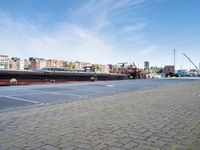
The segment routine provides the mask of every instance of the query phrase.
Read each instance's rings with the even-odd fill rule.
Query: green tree
[[[101,66],[98,64],[92,64],[92,69],[94,72],[99,71],[101,71]]]
[[[116,64],[115,67],[114,65],[112,69],[113,73],[118,73],[119,71],[119,69]]]
[[[64,65],[64,67],[69,67],[67,68],[75,69],[75,64],[72,62],[65,62]]]

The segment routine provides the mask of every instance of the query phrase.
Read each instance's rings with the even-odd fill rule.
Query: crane
[[[127,64],[129,63],[127,62],[122,62],[117,64],[121,64],[121,67],[124,68],[126,63]]]
[[[198,71],[200,71],[200,70],[193,62],[184,52],[183,54],[192,64],[196,69]]]

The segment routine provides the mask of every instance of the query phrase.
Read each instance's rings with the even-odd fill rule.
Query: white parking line
[[[115,87],[115,85],[105,85],[108,87]]]
[[[22,101],[28,102],[32,103],[39,104],[40,102],[30,100],[24,99],[13,97],[7,96],[3,96],[10,99],[12,99]]]
[[[31,94],[33,93],[27,94],[16,94],[11,96],[15,96],[13,97],[17,96],[25,96],[38,95],[44,94],[44,91],[43,93],[41,92],[42,93],[37,93]],[[0,97],[1,97],[1,96],[0,95]],[[5,97],[5,96],[4,95],[4,97]]]

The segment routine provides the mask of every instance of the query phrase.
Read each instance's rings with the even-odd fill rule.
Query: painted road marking
[[[19,96],[26,96],[39,95],[44,94],[42,92],[40,93],[28,94],[19,94],[11,95],[12,97]],[[1,95],[0,97],[5,97],[7,96],[3,96]]]
[[[108,87],[115,87],[115,85],[105,85]]]
[[[10,99],[12,99],[22,101],[33,103],[38,104],[41,102],[35,101],[24,99],[19,98],[8,96],[3,96]]]

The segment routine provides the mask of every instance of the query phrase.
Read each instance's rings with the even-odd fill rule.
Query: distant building
[[[110,71],[109,66],[110,65],[102,65],[101,68],[102,73],[109,73],[109,69]]]
[[[15,70],[24,70],[25,64],[25,63],[24,59],[21,59],[17,57],[12,57],[10,61],[10,69]]]
[[[165,75],[174,74],[175,73],[174,70],[174,66],[172,66],[168,65],[170,66],[165,66],[163,72]]]
[[[113,65],[112,64],[108,64],[109,69],[109,73],[113,73]]]
[[[190,69],[188,74],[190,75],[188,76],[198,76],[198,70],[194,69]]]
[[[12,57],[10,61],[10,66],[9,64],[10,69],[15,70],[19,69],[18,68],[18,62],[20,59],[21,58],[13,57]]]
[[[54,67],[63,67],[64,66],[64,62],[66,62],[62,60],[58,60],[52,59],[54,60],[50,59],[49,59],[45,62],[47,62],[47,67],[51,67],[49,68]]]
[[[78,61],[74,62],[76,70],[77,69],[81,69],[86,68],[91,66],[91,63],[87,62],[83,62]]]
[[[30,64],[29,60],[25,59],[24,60],[24,69],[27,70],[28,70]]]
[[[30,57],[29,59],[30,63],[28,69],[31,69],[29,70],[34,69],[40,69],[46,67],[47,67],[47,61],[43,58],[38,58]]]
[[[20,70],[24,70],[25,68],[25,60],[24,59],[20,59],[18,65],[18,69]]]
[[[32,57],[30,57],[29,60],[29,64],[28,69],[30,70],[38,68],[37,67],[36,63],[36,59]]]
[[[179,69],[181,70],[177,70],[176,73],[178,76],[189,76],[190,73],[186,70],[184,69]]]
[[[8,55],[0,55],[0,60],[3,61],[8,61],[9,59]]]
[[[150,61],[145,61],[144,64],[144,70],[149,70],[150,69],[149,62]]]
[[[0,69],[9,69],[9,59],[8,55],[0,55]]]

